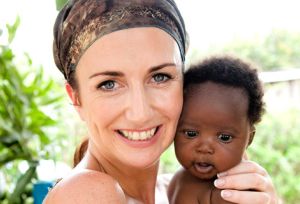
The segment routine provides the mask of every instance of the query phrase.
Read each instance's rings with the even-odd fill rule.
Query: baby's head
[[[184,102],[183,111],[178,126],[175,142],[176,155],[180,163],[195,176],[201,179],[210,179],[216,176],[218,172],[224,171],[238,164],[241,160],[245,150],[252,141],[255,131],[254,125],[260,121],[264,111],[263,94],[262,85],[258,78],[257,71],[251,67],[251,65],[239,59],[230,57],[212,57],[192,67],[185,73],[184,84]]]

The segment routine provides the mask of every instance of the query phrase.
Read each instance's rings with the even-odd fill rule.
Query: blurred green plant
[[[290,32],[281,30],[274,30],[265,38],[261,39],[257,39],[251,40],[247,42],[235,41],[231,44],[224,48],[224,52],[234,52],[240,56],[244,58],[249,59],[254,62],[259,66],[265,71],[282,69],[283,68],[293,68],[300,67],[300,57],[299,59],[300,51],[300,37],[299,33]]]
[[[64,5],[69,1],[67,0],[56,0],[56,8],[58,11],[62,9]]]
[[[181,167],[179,163],[176,158],[174,147],[173,143],[161,156],[160,158],[161,162],[160,167],[160,172],[163,173],[173,173],[180,169]]]
[[[291,32],[284,30],[273,30],[270,34],[264,37],[256,38],[245,40],[239,39],[235,39],[229,42],[224,45],[216,47],[212,47],[207,50],[203,51],[199,50],[191,50],[191,53],[189,53],[189,60],[193,62],[201,58],[207,57],[208,55],[223,54],[228,54],[237,56],[253,62],[257,65],[264,71],[272,71],[281,69],[300,68],[300,45],[300,34],[296,32]]]
[[[257,134],[252,145],[248,148],[249,156],[252,160],[257,161],[264,167],[265,167],[271,176],[273,181],[280,196],[284,199],[285,203],[300,203],[300,159],[300,142],[299,138],[300,134],[300,110],[295,108],[291,108],[283,112],[271,112],[267,113],[257,128]]]
[[[41,67],[38,69],[34,69],[32,62],[29,56],[25,54],[26,63],[21,65],[16,62],[16,57],[10,47],[21,19],[18,17],[13,25],[7,25],[8,40],[6,45],[0,45],[0,140],[0,167],[8,184],[0,196],[0,203],[25,203],[31,195],[32,181],[37,178],[36,169],[41,158],[47,159],[52,154],[47,146],[51,142],[48,129],[57,123],[50,115],[55,115],[52,111],[60,106],[61,97],[61,93],[57,88],[53,80],[46,78]],[[22,175],[18,169],[22,161],[27,167]]]

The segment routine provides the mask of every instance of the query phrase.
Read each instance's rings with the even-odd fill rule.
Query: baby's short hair
[[[250,64],[240,59],[228,56],[222,57],[211,57],[205,60],[198,64],[191,66],[186,72],[184,76],[184,86],[185,94],[188,94],[188,87],[192,85],[203,83],[209,81],[220,84],[243,89],[247,93],[249,102],[248,113],[248,117],[251,125],[258,123],[261,119],[264,112],[263,91],[262,84],[258,77],[257,70]]]

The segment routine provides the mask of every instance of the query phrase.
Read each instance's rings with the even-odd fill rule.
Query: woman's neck
[[[123,171],[124,174],[119,177],[116,178],[120,184],[127,196],[138,200],[142,202],[142,203],[153,204],[155,203],[155,190],[157,177],[158,167],[158,162],[156,166],[143,170],[136,170],[131,169],[126,173]]]
[[[134,199],[142,203],[153,204],[155,203],[155,188],[159,165],[159,160],[155,164],[150,167],[143,169],[135,168],[131,166],[119,165],[121,164],[116,165],[117,162],[111,162],[103,158],[96,157],[92,152],[88,150],[84,158],[83,163],[81,167],[97,171],[103,172],[109,175],[115,179],[119,183],[126,195],[127,199]]]

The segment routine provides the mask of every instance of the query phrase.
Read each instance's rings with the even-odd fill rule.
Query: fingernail
[[[221,187],[225,184],[225,180],[223,179],[217,179],[214,181],[214,185],[217,187]]]
[[[217,176],[219,178],[227,175],[227,172],[220,172],[222,173],[218,173]]]
[[[228,198],[232,196],[232,192],[231,191],[223,190],[221,192],[221,197],[224,198]]]

